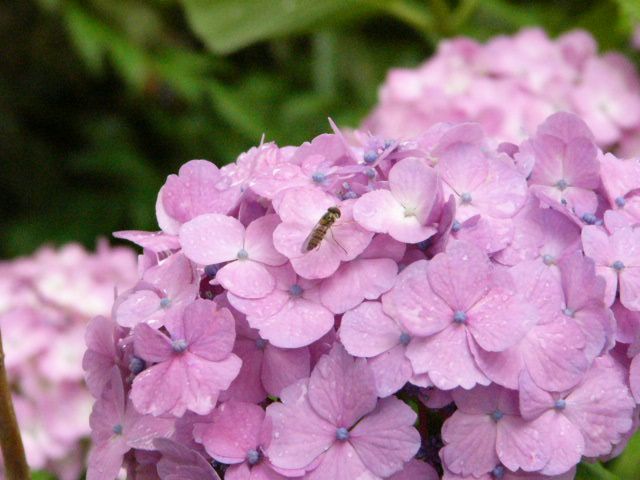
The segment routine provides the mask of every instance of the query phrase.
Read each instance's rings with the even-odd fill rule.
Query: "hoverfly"
[[[341,216],[341,210],[337,207],[329,207],[325,213],[322,216],[305,241],[302,246],[302,252],[306,253],[319,247],[332,226]],[[336,242],[344,251],[344,248]]]

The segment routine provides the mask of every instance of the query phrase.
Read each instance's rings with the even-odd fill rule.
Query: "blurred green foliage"
[[[340,125],[356,126],[376,101],[377,90],[389,67],[417,65],[432,52],[441,38],[462,34],[479,39],[515,31],[526,25],[541,25],[553,35],[579,26],[592,32],[604,50],[614,48],[639,58],[628,46],[632,29],[640,20],[640,0],[305,0],[11,0],[0,3],[0,240],[0,258],[27,253],[43,243],[79,240],[91,247],[96,237],[120,229],[156,229],[153,211],[156,193],[166,176],[190,158],[207,158],[221,165],[234,160],[239,153],[259,142],[262,135],[283,145],[299,143],[327,130],[329,115]],[[639,479],[640,440],[634,439],[624,455],[604,468],[600,464],[580,466],[578,479]]]
[[[528,25],[542,25],[553,34],[578,26],[591,30],[604,48],[628,49],[630,31],[640,17],[638,0],[567,0],[563,1],[453,0],[12,0],[0,3],[0,219],[0,256],[7,257],[30,252],[45,241],[59,243],[75,239],[92,246],[96,236],[127,228],[155,229],[154,196],[165,177],[190,158],[207,158],[221,165],[234,160],[238,154],[258,142],[263,134],[281,144],[296,144],[327,130],[329,115],[340,125],[356,126],[376,100],[377,89],[390,66],[414,66],[428,56],[441,38],[462,33],[481,39]]]

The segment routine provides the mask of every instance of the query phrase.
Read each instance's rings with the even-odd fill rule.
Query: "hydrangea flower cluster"
[[[587,124],[572,113],[553,114],[524,142],[492,147],[478,123],[440,124],[409,140],[388,139],[357,132],[348,137],[336,129],[296,148],[263,143],[221,169],[204,160],[189,161],[161,187],[156,206],[160,232],[127,231],[115,234],[143,246],[139,283],[116,299],[111,317],[98,317],[89,325],[84,363],[89,387],[97,400],[91,418],[93,437],[87,480],[112,480],[124,466],[132,479],[248,479],[371,480],[572,479],[578,461],[617,455],[636,428],[640,381],[640,162],[601,152]]]
[[[633,66],[625,57],[617,53],[598,54],[596,40],[587,32],[578,30],[569,32],[552,41],[542,29],[523,29],[513,36],[498,35],[484,45],[467,38],[458,38],[441,43],[436,54],[416,69],[392,69],[380,92],[380,103],[363,126],[380,135],[403,137],[419,134],[437,122],[451,122],[472,121],[481,123],[489,136],[502,141],[520,142],[534,133],[538,125],[548,116],[558,111],[573,111],[587,123],[594,135],[598,147],[609,149],[615,146],[619,154],[629,156],[640,154],[640,78]]]
[[[90,433],[89,416],[93,400],[84,383],[82,361],[84,350],[84,334],[88,321],[96,315],[110,313],[113,302],[115,288],[129,288],[135,283],[137,276],[135,253],[129,248],[110,248],[106,241],[101,241],[95,253],[90,253],[78,244],[69,244],[59,249],[43,247],[31,256],[9,261],[0,262],[0,325],[5,355],[5,364],[13,391],[13,399],[29,464],[33,470],[45,469],[56,473],[62,480],[76,480],[84,468],[86,452],[85,442]]]

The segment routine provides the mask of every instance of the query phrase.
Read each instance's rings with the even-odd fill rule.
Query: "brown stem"
[[[4,460],[5,476],[6,480],[28,480],[30,477],[24,449],[12,401],[12,397],[4,363],[4,353],[2,345],[2,337],[0,331],[0,446]]]

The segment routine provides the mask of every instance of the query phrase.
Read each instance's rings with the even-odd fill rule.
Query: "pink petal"
[[[498,159],[493,159],[489,161],[489,175],[486,181],[475,190],[472,195],[472,203],[478,207],[481,211],[491,216],[498,218],[509,218],[515,215],[524,203],[527,196],[527,184],[524,176],[513,167],[506,162]]]
[[[219,214],[205,214],[195,218],[184,224],[180,230],[180,241],[184,254],[191,260],[202,265],[221,263],[237,258],[238,253],[244,246],[244,240],[245,230],[243,225],[235,218]]]
[[[147,415],[141,415],[135,410],[133,405],[130,400],[127,404],[127,412],[124,424],[124,432],[126,439],[128,445],[133,448],[149,450],[153,450],[154,439],[165,438],[173,435],[175,428],[175,420],[171,418],[160,418]]]
[[[383,398],[393,394],[400,390],[413,376],[413,372],[411,364],[405,355],[405,347],[402,345],[398,345],[394,348],[368,360],[368,364],[374,375],[377,393],[379,397]]]
[[[284,223],[298,224],[303,227],[308,227],[310,230],[316,223],[326,212],[329,207],[335,206],[335,202],[331,197],[320,190],[311,188],[299,187],[294,187],[286,190],[276,198],[274,200],[274,206],[277,213]]]
[[[549,460],[551,453],[549,443],[540,429],[541,422],[527,422],[517,415],[506,415],[497,422],[496,451],[502,464],[513,471],[520,469],[527,471],[534,471],[539,470],[545,466]]]
[[[151,232],[130,230],[128,231],[122,231],[114,232],[113,235],[116,238],[127,240],[153,252],[158,253],[171,250],[176,250],[180,248],[180,244],[178,238],[173,235],[169,235],[163,232]]]
[[[322,303],[334,313],[339,314],[357,306],[365,299],[374,300],[392,287],[398,271],[397,262],[388,258],[379,258],[375,259],[359,259],[342,266],[330,277],[321,284],[320,291]]]
[[[263,367],[263,351],[257,348],[255,339],[248,339],[238,338],[235,344],[233,352],[241,358],[242,362],[242,366],[238,375],[231,384],[229,388],[220,394],[219,401],[224,402],[230,399],[257,404],[265,400],[267,393],[263,387],[261,379],[261,371]]]
[[[381,233],[388,233],[389,226],[391,218],[399,218],[404,217],[404,210],[401,204],[396,200],[391,192],[387,190],[379,189],[365,194],[356,201],[353,211],[354,219],[361,225],[368,230]]]
[[[229,263],[220,269],[216,274],[216,278],[222,286],[230,292],[237,296],[251,299],[258,298],[262,298],[272,292],[275,286],[275,280],[263,264],[247,259],[249,260],[239,260]]]
[[[204,457],[197,452],[175,441],[167,439],[157,439],[154,443],[158,451],[162,454],[162,458],[158,461],[157,468],[158,475],[164,480],[220,480],[218,475]]]
[[[598,187],[600,183],[599,163],[597,159],[598,150],[593,140],[582,137],[573,139],[567,144],[565,161],[563,162],[565,179],[572,186],[587,189],[594,189]]]
[[[273,434],[271,443],[266,452],[274,466],[285,469],[294,469],[305,468],[319,456],[334,444],[336,436],[336,426],[322,419],[314,410],[308,402],[306,381],[303,380],[291,386],[282,391],[282,399],[284,403],[273,403],[267,407],[267,416],[273,421]]]
[[[389,477],[389,480],[438,480],[439,477],[435,469],[428,463],[415,459],[408,462],[401,471]]]
[[[309,376],[310,370],[310,354],[308,348],[290,349],[281,349],[271,345],[267,344],[264,351],[261,379],[265,389],[270,395],[279,397],[282,390],[288,386],[300,380]]]
[[[99,316],[91,320],[86,328],[85,341],[87,348],[83,360],[83,368],[86,373],[86,382],[90,392],[96,397],[99,398],[111,377],[111,368],[116,365],[117,358],[114,335],[115,331],[115,323],[110,318]]]
[[[395,287],[383,297],[384,309],[400,322],[410,333],[422,336],[432,335],[442,330],[452,323],[453,311],[432,289],[427,277],[431,264],[423,260],[412,263],[409,267],[405,268],[397,278]]]
[[[233,316],[229,310],[225,308],[218,310],[215,302],[208,300],[198,299],[187,307],[183,314],[183,321],[184,329],[182,334],[187,342],[189,351],[194,354],[204,359],[212,361],[219,361],[226,358],[231,352],[235,339],[235,322]],[[174,337],[174,332],[170,330]]]
[[[158,328],[162,325],[162,311],[158,294],[151,290],[139,290],[124,297],[124,301],[117,306],[115,312],[116,319],[119,325],[130,328],[135,327],[138,323],[145,322]]]
[[[352,355],[359,357],[373,357],[389,350],[399,344],[402,332],[397,323],[382,312],[382,305],[378,302],[364,302],[355,309],[345,313],[342,319],[339,334],[341,340],[347,351]]]
[[[396,201],[406,208],[410,208],[414,213],[419,223],[423,224],[426,222],[438,196],[439,188],[438,175],[434,169],[427,165],[425,161],[416,157],[409,157],[400,161],[391,168],[388,176],[390,189]]]
[[[484,414],[478,415],[472,415],[456,411],[444,424],[442,430],[442,437],[445,445],[439,453],[446,468],[465,477],[473,475],[477,477],[492,470],[498,462],[495,446],[497,433],[496,424],[489,415]]]
[[[273,233],[280,221],[278,215],[270,214],[259,218],[254,221],[247,227],[245,239],[245,248],[249,253],[250,258],[264,264],[276,266],[286,263],[287,258],[278,252],[273,245]]]
[[[620,302],[628,309],[636,311],[640,311],[640,267],[627,267],[619,274]]]
[[[538,321],[538,311],[522,297],[507,289],[499,288],[494,288],[468,311],[468,328],[474,339],[484,350],[493,351],[503,351],[518,342]]]
[[[585,254],[596,262],[597,265],[608,265],[613,261],[611,258],[612,254],[612,250],[609,243],[609,239],[606,233],[600,227],[589,225],[582,228],[582,242]]]
[[[386,477],[401,470],[405,463],[409,461],[417,452],[420,446],[420,435],[413,425],[418,417],[409,406],[395,397],[389,397],[379,401],[377,408],[355,426],[350,433],[350,442],[367,468],[381,477]]]
[[[328,355],[322,357],[314,369],[309,380],[309,402],[318,415],[337,427],[349,428],[359,419],[374,409],[377,398],[373,376],[364,359],[353,359],[340,344],[336,344]]]
[[[617,443],[622,439],[622,435],[631,428],[634,402],[626,385],[626,380],[623,376],[623,370],[615,364],[611,357],[604,356],[595,360],[593,366],[587,373],[581,384],[577,387],[565,398],[567,406],[563,412],[571,422],[580,429],[585,439],[585,455],[593,457],[609,453],[612,445]]]
[[[479,369],[468,348],[466,329],[462,326],[453,324],[439,333],[427,338],[414,338],[411,343],[407,346],[406,355],[410,360],[415,373],[427,373],[435,385],[440,389],[448,390],[459,386],[466,389],[472,388],[476,384],[489,384],[489,380]]]
[[[241,463],[245,461],[248,451],[256,449],[259,445],[259,437],[265,415],[264,411],[260,406],[241,402],[229,401],[216,408],[211,416],[212,422],[204,424],[197,424],[194,429],[194,437],[196,441],[203,444],[208,454],[220,462],[230,464]]]
[[[317,468],[307,474],[308,480],[323,480],[327,479],[338,480],[377,480],[380,478],[369,471],[355,451],[352,445],[348,442],[336,442],[332,446],[320,459],[320,463]]]
[[[462,242],[456,242],[449,247],[447,252],[436,255],[430,262],[428,272],[429,282],[434,292],[448,303],[449,307],[465,311],[477,302],[486,294],[489,282],[488,277],[490,269],[490,263],[483,251],[472,245]]]
[[[274,345],[283,348],[297,348],[307,346],[327,333],[334,326],[334,316],[330,311],[318,303],[302,298],[295,298],[288,301],[279,312],[269,317],[264,318],[248,317],[250,325],[260,331],[260,336],[266,339]],[[299,321],[304,318],[304,322]]]
[[[145,323],[140,323],[134,330],[134,349],[137,356],[147,361],[154,362],[162,362],[172,357],[173,353],[170,339],[165,335],[154,329]]]
[[[130,449],[122,440],[118,439],[98,445],[93,445],[89,454],[87,475],[86,476],[87,480],[110,480],[116,478],[122,466],[124,454]]]
[[[631,362],[629,376],[630,374],[630,386],[633,396],[637,403],[640,403],[640,355],[636,355]]]
[[[482,153],[479,146],[461,141],[452,145],[440,153],[440,158],[437,165],[437,169],[443,180],[452,188],[461,193],[474,191],[486,179],[488,172],[488,164],[486,156]]]
[[[546,475],[558,475],[569,471],[580,462],[585,449],[584,439],[580,431],[560,413],[550,411],[545,416],[544,420],[550,424],[543,429],[550,433],[545,437],[549,445],[550,457],[549,461],[540,472]]]

